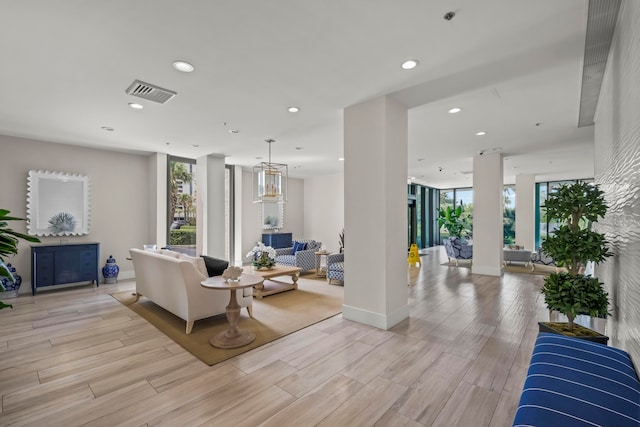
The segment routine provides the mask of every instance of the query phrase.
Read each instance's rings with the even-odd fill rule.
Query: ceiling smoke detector
[[[126,90],[127,94],[162,104],[166,103],[175,96],[177,92],[159,87],[155,85],[143,82],[139,80],[135,80]]]

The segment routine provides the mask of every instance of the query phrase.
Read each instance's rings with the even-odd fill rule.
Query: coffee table
[[[238,329],[237,325],[240,315],[241,308],[237,301],[236,290],[254,286],[260,284],[264,280],[261,276],[249,274],[241,274],[239,281],[232,281],[226,282],[222,276],[217,276],[211,277],[201,282],[202,286],[209,289],[230,290],[230,299],[229,303],[226,307],[226,316],[230,327],[225,331],[211,337],[209,341],[212,346],[220,348],[237,348],[251,343],[255,338],[255,333],[248,331]]]
[[[265,280],[283,276],[291,276],[293,283],[289,283],[271,280],[255,285],[253,291],[253,296],[261,300],[265,296],[266,296],[297,289],[297,281],[302,268],[281,265],[277,265],[269,270],[257,270],[251,266],[245,267],[244,272],[253,275],[261,276]]]

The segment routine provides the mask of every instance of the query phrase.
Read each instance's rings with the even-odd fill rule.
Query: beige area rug
[[[551,273],[556,271],[556,268],[542,265],[536,265],[534,271],[528,266],[513,264],[507,264],[504,268],[504,272],[517,273],[529,274],[542,275],[547,275]],[[463,260],[458,263],[458,267],[467,268],[471,268],[471,262]],[[446,266],[455,267],[455,262],[446,262],[440,265]]]
[[[185,321],[165,310],[142,296],[137,303],[131,291],[112,293],[114,298],[141,316],[188,351],[208,365],[213,365],[323,320],[341,313],[343,301],[343,287],[334,285],[330,285],[323,281],[300,278],[298,282],[298,289],[268,296],[261,299],[253,299],[253,319],[248,317],[246,309],[242,310],[238,328],[254,331],[256,339],[247,346],[234,349],[219,349],[209,345],[209,338],[227,329],[228,325],[225,313],[206,319],[196,321],[191,334],[185,335]]]

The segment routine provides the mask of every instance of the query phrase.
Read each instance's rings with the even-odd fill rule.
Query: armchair
[[[473,254],[473,245],[469,244],[463,243],[459,237],[443,239],[445,250],[450,263],[452,259],[455,260],[455,265],[458,266],[458,260],[472,260]]]
[[[275,249],[276,253],[276,263],[278,264],[301,268],[301,271],[315,270],[315,252],[319,250],[322,244],[323,243],[313,240],[298,240],[297,242],[308,244],[304,250],[298,250],[292,255],[293,247]]]
[[[344,253],[337,253],[335,254],[331,254],[327,256],[327,280],[330,285],[334,279],[344,284]]]

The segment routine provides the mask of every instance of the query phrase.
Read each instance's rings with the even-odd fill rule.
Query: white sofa
[[[204,261],[199,257],[192,257],[172,251],[147,251],[133,248],[129,250],[133,264],[135,274],[137,298],[141,295],[149,299],[161,307],[186,321],[186,334],[190,334],[195,321],[206,318],[226,312],[230,297],[229,291],[208,289],[201,286],[201,282],[208,277]],[[252,288],[246,288],[237,293],[238,302],[241,307],[246,307],[250,317],[252,317]]]

